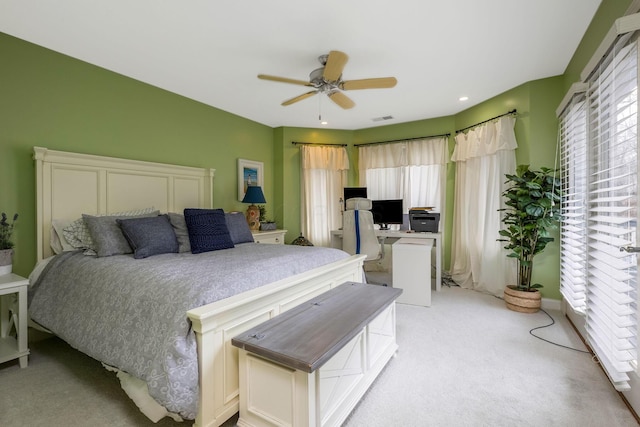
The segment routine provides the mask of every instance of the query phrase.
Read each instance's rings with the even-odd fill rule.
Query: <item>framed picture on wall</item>
[[[248,186],[258,186],[263,187],[264,183],[263,178],[263,162],[260,162],[243,159],[238,159],[238,200],[242,202]]]

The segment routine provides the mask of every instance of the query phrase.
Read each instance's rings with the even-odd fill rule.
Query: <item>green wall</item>
[[[478,105],[451,116],[352,131],[284,127],[274,129],[0,33],[0,183],[0,211],[21,214],[15,235],[16,241],[15,271],[27,276],[35,262],[35,188],[32,149],[36,145],[54,149],[211,168],[215,168],[214,205],[229,210],[243,210],[247,207],[236,200],[236,165],[238,157],[264,162],[267,215],[277,221],[278,226],[289,230],[286,240],[290,242],[300,233],[300,165],[299,150],[291,141],[348,144],[352,164],[349,174],[350,185],[357,185],[357,150],[353,144],[451,133],[450,152],[454,147],[453,136],[457,130],[517,108],[518,112],[515,131],[519,146],[516,155],[518,163],[552,167],[555,161],[557,124],[555,111],[568,88],[575,81],[615,19],[623,15],[632,0],[603,0],[593,21],[563,75],[525,83]],[[544,285],[543,296],[559,299],[559,247],[556,241],[537,258],[534,279]],[[449,268],[455,164],[448,165],[445,243],[445,268]]]
[[[579,45],[569,63],[564,73],[564,92],[568,90],[571,84],[580,80],[580,74],[602,41],[616,19],[623,16],[631,4],[633,0],[603,0]]]
[[[279,196],[275,213],[276,221],[280,227],[287,229],[288,233],[285,240],[289,242],[298,237],[301,231],[300,211],[301,201],[300,193],[301,189],[301,163],[299,146],[291,142],[302,142],[320,144],[346,144],[352,147],[353,131],[322,129],[287,127],[276,129],[274,133],[274,149],[278,154],[278,165],[282,168],[276,168],[276,182],[279,187],[274,191]],[[350,156],[350,168],[349,175],[351,180],[355,172],[356,165],[353,164],[353,156]]]
[[[14,268],[18,274],[27,275],[35,264],[35,175],[32,157],[33,146],[42,146],[53,149],[217,169],[214,184],[214,205],[228,210],[245,210],[246,206],[237,201],[237,158],[263,161],[265,165],[265,196],[268,201],[273,199],[273,129],[268,127],[66,56],[0,33],[0,180],[0,210],[11,214],[18,212],[20,217],[16,227]]]

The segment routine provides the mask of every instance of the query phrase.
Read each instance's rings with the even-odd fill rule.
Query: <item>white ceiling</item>
[[[601,2],[596,0],[327,0],[314,2],[293,0],[1,0],[0,5],[0,31],[164,89],[272,127],[287,126],[319,128],[319,112],[332,129],[357,129],[451,115],[528,81],[562,74]],[[393,76],[399,80],[396,88],[344,92],[357,104],[352,110],[342,110],[322,94],[285,107],[280,102],[311,90],[306,87],[256,79],[259,73],[308,80],[309,73],[320,66],[317,57],[331,50],[341,50],[350,56],[343,73],[343,80]],[[371,119],[392,115],[394,120],[376,122]],[[470,99],[463,103],[457,99],[464,95]]]

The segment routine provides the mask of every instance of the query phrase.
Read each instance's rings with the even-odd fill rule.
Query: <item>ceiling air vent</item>
[[[372,121],[377,122],[381,121],[392,120],[393,118],[393,116],[389,115],[385,116],[379,117],[376,118],[373,118]]]

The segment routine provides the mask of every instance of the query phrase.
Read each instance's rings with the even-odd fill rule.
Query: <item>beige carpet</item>
[[[538,340],[529,334],[529,329],[550,323],[544,312],[531,315],[516,313],[505,309],[502,300],[472,291],[443,287],[443,291],[433,294],[430,308],[399,305],[397,325],[400,349],[351,415],[345,426],[597,426],[637,426],[635,420],[590,355],[569,350]],[[74,350],[56,337],[45,338],[34,332],[28,369],[20,369],[17,361],[0,365],[0,426],[186,426],[166,418],[155,424],[142,415],[122,391],[114,374],[103,369],[99,363]],[[547,339],[577,348],[584,347],[561,314],[552,312],[556,325],[535,332]],[[233,418],[225,426],[235,425]]]

